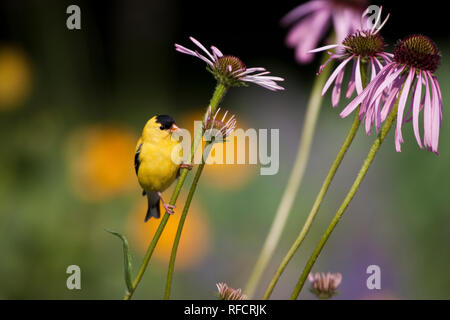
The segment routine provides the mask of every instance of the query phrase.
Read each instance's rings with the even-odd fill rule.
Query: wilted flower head
[[[295,8],[286,15],[282,20],[282,24],[287,26],[293,24],[295,24],[288,34],[286,41],[288,46],[296,49],[296,57],[299,63],[308,63],[313,59],[313,55],[309,51],[316,47],[319,42],[325,35],[332,22],[338,43],[342,42],[346,36],[356,31],[360,24],[361,15],[367,4],[367,0],[312,0]]]
[[[245,86],[250,82],[258,85],[273,91],[280,90],[284,90],[284,88],[278,85],[275,81],[284,81],[284,79],[279,77],[269,76],[270,72],[261,67],[247,68],[243,62],[238,58],[232,55],[223,55],[219,49],[211,45],[211,53],[198,41],[192,37],[189,39],[200,48],[204,52],[201,54],[196,50],[190,50],[176,43],[175,46],[176,50],[182,53],[194,56],[206,62],[208,71],[210,71],[218,81],[227,86]]]
[[[230,287],[225,283],[219,283],[217,284],[216,284],[218,291],[220,301],[221,300],[247,300],[248,298],[246,295],[242,294],[241,289],[234,289]]]
[[[361,103],[361,109],[365,109],[366,131],[370,135],[370,126],[374,121],[377,130],[392,110],[395,103],[398,99],[398,111],[395,135],[395,143],[397,152],[401,152],[401,144],[403,140],[401,128],[403,124],[412,120],[415,137],[420,148],[424,146],[430,151],[438,153],[439,134],[442,117],[442,95],[438,81],[434,73],[440,64],[441,55],[435,43],[428,37],[421,35],[411,35],[398,42],[395,47],[393,61],[386,65],[366,88],[341,112],[341,117],[346,117]],[[423,110],[424,135],[423,146],[419,130],[419,114]],[[412,93],[409,108],[406,103],[411,92]],[[381,96],[384,104],[382,109],[379,102]],[[421,95],[425,86],[425,93]],[[405,110],[408,109],[405,117]]]
[[[332,102],[333,108],[339,104],[341,93],[341,89],[346,65],[353,60],[353,67],[347,87],[346,98],[350,98],[355,89],[359,95],[363,90],[361,71],[362,66],[368,64],[372,80],[378,74],[385,64],[391,62],[393,55],[384,51],[385,47],[385,43],[383,37],[378,33],[387,21],[389,17],[389,14],[381,24],[381,20],[382,6],[379,11],[374,24],[368,29],[363,29],[363,26],[358,30],[346,37],[341,43],[329,45],[309,51],[314,52],[324,51],[330,49],[336,49],[337,53],[328,52],[331,57],[320,67],[318,75],[330,61],[337,60],[342,61],[337,67],[327,81],[321,94],[324,95],[333,83]],[[363,13],[363,17],[368,13],[368,9]]]
[[[211,112],[211,106],[209,106],[207,112],[205,116],[205,120],[203,126],[204,131],[206,136],[217,139],[222,140],[230,135],[234,130],[236,126],[236,119],[235,115],[230,116],[227,120],[228,111],[226,111],[220,121],[217,117],[220,111],[219,107],[213,115]]]
[[[328,299],[337,294],[337,290],[342,280],[342,273],[320,273],[318,272],[314,274],[312,273],[309,274],[308,278],[311,284],[311,292],[315,294],[318,298],[323,299]]]

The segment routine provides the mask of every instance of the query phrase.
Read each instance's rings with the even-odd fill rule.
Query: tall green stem
[[[334,160],[311,209],[305,222],[297,238],[284,258],[275,273],[264,295],[263,299],[269,299],[270,296],[281,275],[300,246],[308,233],[320,207],[328,189],[345,155],[347,151],[354,139],[360,125],[359,114],[359,107],[355,112],[355,114],[352,125],[348,133],[346,138]],[[365,87],[367,83],[367,63],[361,67],[361,75],[363,86]]]
[[[165,227],[170,216],[166,211],[156,231],[144,257],[143,261],[136,277],[133,283],[132,289],[126,293],[124,300],[129,300],[134,293],[146,270],[154,250]],[[221,83],[218,83],[216,87],[213,95],[210,101],[211,113],[215,111],[226,93],[228,88]],[[181,169],[180,176],[169,203],[174,206],[175,204],[188,173],[189,169]],[[191,148],[191,152],[189,160],[189,163],[192,163],[195,152],[201,141],[203,134],[203,130],[199,130],[195,134]],[[206,113],[203,119],[204,120]]]
[[[344,157],[356,134],[360,124],[358,112],[356,112],[355,115],[354,120],[345,140],[338,153],[328,173],[318,194],[311,210],[304,225],[301,230],[296,240],[282,261],[279,267],[276,271],[264,295],[263,299],[269,299],[270,296],[281,275],[308,233],[322,202],[325,195]]]
[[[208,156],[209,150],[208,145],[211,143],[207,143],[205,147],[205,153],[202,158],[202,162],[199,166],[197,170],[193,181],[185,204],[183,210],[178,226],[171,253],[169,264],[164,297],[165,300],[168,300],[170,296],[172,280],[174,271],[175,261],[181,235],[190,205],[197,187],[200,178],[205,165],[204,159]]]
[[[290,175],[286,188],[282,197],[269,232],[251,275],[244,291],[250,299],[253,296],[257,286],[278,244],[290,212],[297,193],[302,181],[308,160],[322,101],[321,91],[332,70],[332,63],[330,62],[320,75],[316,77],[308,104],[306,108],[306,114],[294,166]],[[322,63],[327,59],[328,55],[324,52]]]
[[[306,265],[294,290],[290,298],[292,300],[296,300],[317,258],[321,252],[325,244],[341,218],[357,191],[376,155],[380,147],[393,125],[397,117],[398,99],[374,143],[373,144],[356,178],[351,188],[326,230]]]

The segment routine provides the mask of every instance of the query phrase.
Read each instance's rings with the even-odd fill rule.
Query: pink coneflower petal
[[[326,11],[321,11],[304,18],[303,22],[294,28],[288,38],[287,42],[290,47],[295,47],[296,51],[296,56],[299,61],[305,63],[309,62],[313,59],[314,55],[308,52],[316,47],[320,39],[325,33],[329,25],[329,20],[330,14]]]
[[[426,72],[424,72],[424,76],[426,84],[425,85],[425,94],[424,115],[424,144],[427,148],[431,147],[431,137],[432,133],[431,120],[431,102],[429,86],[429,81],[428,76]]]
[[[299,6],[290,11],[287,15],[285,15],[281,21],[282,25],[288,25],[300,19],[306,15],[314,11],[320,10],[325,8],[329,9],[325,1],[319,0],[313,0]]]
[[[404,111],[406,103],[410,90],[411,85],[413,81],[413,76],[415,72],[415,68],[410,68],[409,72],[399,99],[398,110],[397,122],[395,134],[395,144],[397,152],[401,152],[401,143],[403,143],[403,139],[401,129],[403,123],[403,119]]]
[[[334,28],[336,33],[336,38],[339,43],[343,41],[345,38],[359,27],[359,12],[355,15],[354,9],[342,8],[336,8],[334,14],[332,15]]]
[[[211,51],[212,49],[214,56],[215,54],[215,57],[219,58],[223,56],[222,52],[217,48],[215,46],[211,46]]]
[[[322,91],[322,95],[324,95],[333,82],[336,78],[339,73],[353,57],[354,56],[350,56],[350,57],[344,60],[334,71],[327,81]]]
[[[439,131],[440,129],[440,104],[438,95],[438,91],[436,88],[435,82],[433,79],[433,77],[430,72],[428,72],[428,76],[430,80],[432,92],[432,133],[431,137],[432,141],[432,151],[436,153],[438,152]]]
[[[353,63],[351,75],[349,80],[347,88],[346,97],[347,99],[351,97],[356,87],[355,80],[356,65],[356,61]]]
[[[383,108],[381,112],[381,122],[385,121],[392,108],[394,104],[401,87],[403,83],[403,77],[399,77],[393,84],[391,88],[391,90],[384,104]]]
[[[347,116],[357,108],[363,101],[378,81],[376,80],[382,79],[382,76],[388,72],[389,72],[393,69],[395,64],[391,63],[387,65],[384,68],[377,76],[373,81],[366,86],[362,93],[357,96],[341,113],[340,116],[343,118]]]
[[[361,77],[361,71],[360,62],[361,58],[358,56],[356,63],[355,78],[355,82],[357,93],[360,94],[363,90],[362,82]]]
[[[334,87],[332,93],[332,105],[333,107],[337,107],[339,103],[340,99],[341,92],[341,88],[344,75],[344,69],[342,69],[339,73],[336,79]]]
[[[419,128],[419,116],[421,100],[422,90],[422,71],[419,70],[418,78],[417,83],[415,89],[413,100],[413,113],[412,117],[413,125],[413,129],[415,136],[417,142],[420,148],[423,148],[420,135]]]
[[[370,104],[380,96],[387,87],[391,86],[393,82],[400,74],[405,68],[405,66],[400,66],[397,70],[391,69],[390,72],[386,73],[385,77],[381,84],[374,87],[378,88],[377,89],[373,95],[371,95],[371,100]]]
[[[308,51],[310,53],[315,53],[328,50],[331,49],[332,49],[342,46],[338,44],[330,44],[332,45],[328,45],[321,47]]]
[[[212,61],[214,61],[215,60],[213,56],[201,43],[194,38],[193,37],[189,37],[189,39],[207,54]]]

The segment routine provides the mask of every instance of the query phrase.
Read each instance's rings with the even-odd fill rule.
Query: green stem
[[[296,300],[317,258],[321,252],[325,244],[341,218],[357,191],[376,155],[381,145],[395,122],[397,116],[398,100],[397,101],[374,143],[373,144],[356,178],[351,188],[326,230],[321,239],[307,263],[293,292],[290,299],[292,300]]]
[[[346,138],[334,160],[311,209],[305,222],[297,238],[284,258],[275,273],[262,299],[269,299],[270,296],[281,275],[307,235],[316,216],[322,203],[328,189],[346,153],[354,139],[360,125],[359,114],[359,108],[356,109],[352,125],[348,133]],[[367,64],[361,67],[361,75],[363,86],[365,87],[367,83]]]
[[[165,227],[170,216],[166,211],[156,231],[144,257],[143,261],[133,284],[132,290],[126,293],[124,300],[130,300],[143,276],[146,270],[154,250]],[[213,95],[210,101],[211,112],[214,112],[225,95],[228,87],[219,82],[216,87]],[[169,203],[174,206],[175,204],[188,173],[189,169],[181,169],[180,176]],[[199,130],[195,134],[191,148],[191,152],[189,160],[189,163],[192,163],[195,152],[201,141],[203,134],[203,130]],[[206,111],[204,117],[206,116]]]
[[[308,233],[322,202],[325,195],[344,157],[356,134],[360,124],[358,108],[355,114],[354,120],[345,140],[338,153],[329,171],[317,196],[312,208],[302,229],[294,243],[282,261],[279,267],[275,273],[264,295],[263,299],[269,299],[270,296],[281,275]]]
[[[204,159],[208,156],[209,150],[208,146],[211,143],[207,143],[205,147],[205,152],[202,162],[199,166],[197,170],[193,181],[191,185],[187,199],[182,212],[173,245],[169,264],[165,290],[164,299],[167,300],[169,299],[171,291],[171,286],[173,277],[175,261],[181,235],[190,205],[197,187],[200,178],[205,165]]]
[[[295,163],[285,190],[280,202],[269,232],[259,256],[244,291],[251,300],[259,282],[278,244],[290,212],[297,193],[302,181],[308,160],[321,105],[323,99],[321,92],[324,85],[332,70],[332,63],[330,62],[320,75],[315,78],[310,98],[307,105],[305,118],[297,153]],[[328,55],[324,52],[322,63],[324,63]]]

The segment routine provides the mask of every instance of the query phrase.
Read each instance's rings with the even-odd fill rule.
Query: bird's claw
[[[174,207],[176,206],[164,203],[163,204],[164,209],[165,207],[166,212],[172,215],[173,213],[174,215],[174,210],[172,210],[176,208]]]
[[[181,163],[180,166],[180,168],[185,169],[191,170],[193,167],[193,165],[191,164]]]
[[[162,197],[162,196],[161,192],[158,192],[158,194],[159,196],[163,206],[167,213],[172,214],[170,215],[174,214],[174,210],[172,209],[175,209],[175,206],[165,202]]]

